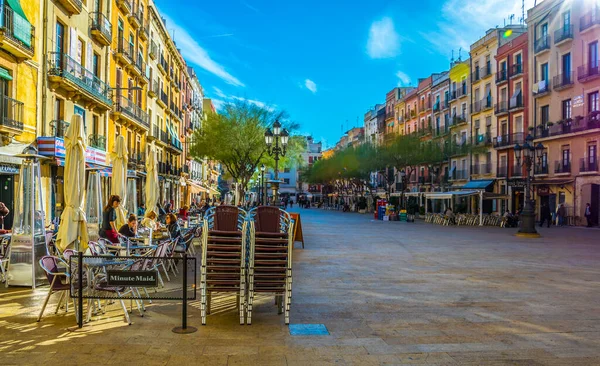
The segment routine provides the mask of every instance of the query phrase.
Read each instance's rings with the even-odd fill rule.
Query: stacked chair
[[[276,302],[280,314],[285,312],[285,324],[289,324],[289,314],[291,299],[292,273],[293,228],[289,213],[274,206],[262,206],[250,211],[250,245],[248,267],[248,284],[247,317],[246,324],[251,324],[253,302],[255,293],[272,294],[276,296]]]
[[[248,213],[242,209],[232,206],[219,206],[210,209],[205,213],[202,234],[202,260],[200,284],[201,294],[201,310],[202,324],[206,325],[206,317],[210,312],[211,296],[213,292],[224,292],[235,293],[238,298],[237,304],[239,308],[240,324],[251,324],[254,297],[256,293],[274,295],[279,313],[285,313],[285,324],[289,324],[289,315],[291,300],[292,274],[293,225],[289,213],[274,206],[263,206],[255,208]]]
[[[247,213],[243,209],[233,206],[222,205],[209,209],[205,215],[202,233],[202,241],[203,245],[202,252],[201,281],[201,316],[202,324],[206,325],[206,315],[210,314],[211,298],[213,292],[228,292],[237,294],[240,320],[240,324],[244,324],[245,310],[246,275],[247,229],[248,224],[246,220]]]

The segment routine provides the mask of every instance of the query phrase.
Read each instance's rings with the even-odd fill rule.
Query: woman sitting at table
[[[157,217],[156,213],[152,210],[147,212],[145,217],[142,221],[140,226],[151,229],[154,231],[158,229],[159,229],[159,225],[157,221],[156,222]]]
[[[176,239],[177,241],[177,245],[176,250],[182,248],[184,244],[183,241],[183,237],[175,215],[173,213],[169,213],[166,217],[167,230],[169,231],[170,237],[172,239]]]
[[[181,218],[183,220],[188,220],[188,206],[184,205],[179,211],[179,218]]]
[[[120,201],[120,197],[117,195],[112,195],[109,199],[108,204],[104,207],[103,212],[103,217],[102,226],[99,231],[99,236],[108,240],[114,243],[119,243],[117,231],[116,226],[116,209],[119,205]]]
[[[128,219],[128,220],[127,224],[124,224],[119,230],[119,234],[129,238],[134,237],[137,235],[137,219],[135,215],[130,215]]]

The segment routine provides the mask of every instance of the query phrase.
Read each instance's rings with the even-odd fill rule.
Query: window
[[[596,92],[590,93],[588,96],[588,112],[599,111],[600,109],[599,93],[597,90]]]
[[[570,150],[569,146],[566,146],[562,148],[562,165],[564,168],[568,168],[570,163]]]
[[[567,11],[562,14],[563,26],[563,28],[564,32],[568,32],[571,22],[571,15],[570,11]]]
[[[99,118],[97,115],[93,115],[92,118],[92,126],[91,133],[97,135],[99,134]]]
[[[83,53],[83,49],[85,49],[84,43],[82,39],[79,38],[77,41],[77,47],[76,62],[80,64],[80,65],[84,65],[85,63],[85,61]]]
[[[99,78],[100,76],[100,71],[99,60],[100,56],[96,53],[93,53],[92,65],[92,69],[93,75]]]
[[[61,23],[57,21],[56,24],[56,52],[62,60],[62,56],[64,52],[65,34],[65,26]]]
[[[571,99],[567,99],[562,101],[562,119],[565,120],[571,118]]]
[[[545,63],[540,66],[540,81],[546,81],[547,83],[548,77],[548,63]]]
[[[288,178],[284,178],[283,180],[283,184],[288,185],[290,184],[290,179]]]
[[[466,119],[467,113],[467,107],[466,103],[462,103],[461,110],[462,111],[461,116],[464,119]]]
[[[590,69],[593,69],[597,74],[598,70],[598,41],[597,41],[590,43],[588,46],[588,60]]]
[[[595,143],[593,144],[588,145],[588,149],[587,154],[588,152],[588,158],[587,160],[590,167],[595,167],[597,154],[597,149]]]
[[[548,33],[548,25],[549,24],[545,23],[541,25],[540,31],[542,39],[545,39],[547,37]]]
[[[523,131],[523,116],[520,115],[515,118],[515,127],[514,132],[517,133],[522,133]]]
[[[505,120],[501,122],[501,134],[504,136],[508,135],[508,124],[506,120]]]
[[[541,124],[546,124],[549,120],[549,106],[547,105],[541,107]]]
[[[562,60],[563,80],[565,81],[569,81],[570,83],[571,65],[571,55],[572,54],[568,53],[562,56]]]
[[[541,160],[541,164],[542,168],[546,168],[548,165],[548,155],[547,151],[545,151],[542,153]]]

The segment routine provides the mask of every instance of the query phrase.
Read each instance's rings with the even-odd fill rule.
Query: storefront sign
[[[508,186],[515,188],[525,188],[526,186],[526,181],[523,179],[509,179],[507,182]]]
[[[157,287],[158,283],[158,278],[157,271],[136,271],[114,270],[107,270],[107,285],[116,287],[120,286],[135,287]]]
[[[19,169],[17,166],[2,164],[0,164],[0,173],[9,174],[17,174],[19,173]]]
[[[583,106],[584,102],[584,98],[583,95],[578,95],[573,98],[573,103],[572,108],[577,108]]]
[[[38,137],[37,139],[39,155],[61,158],[64,159],[66,154],[64,139],[56,137]],[[88,146],[86,150],[86,162],[107,165],[107,155],[105,151]]]
[[[550,190],[548,186],[541,186],[543,187],[538,187],[537,192],[538,195],[541,196],[548,196],[550,194]]]

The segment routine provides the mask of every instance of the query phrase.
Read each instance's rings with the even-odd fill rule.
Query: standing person
[[[590,203],[587,203],[586,206],[584,215],[587,221],[587,227],[592,227],[591,216],[591,208]]]
[[[551,215],[549,207],[547,204],[543,203],[540,210],[540,227],[543,227],[544,224],[547,220],[547,226],[549,229],[551,222]]]
[[[3,202],[0,202],[0,229],[4,229],[4,218],[9,215],[10,212]]]
[[[103,217],[102,226],[99,231],[99,236],[108,240],[114,243],[118,243],[118,237],[116,225],[116,209],[119,205],[121,201],[119,195],[112,195],[103,210]]]
[[[566,208],[565,210],[564,204],[560,203],[558,208],[557,211],[557,226],[562,226],[564,225],[564,221],[566,214]]]
[[[290,199],[289,204],[290,204],[290,208],[293,208],[294,203],[293,199]]]

